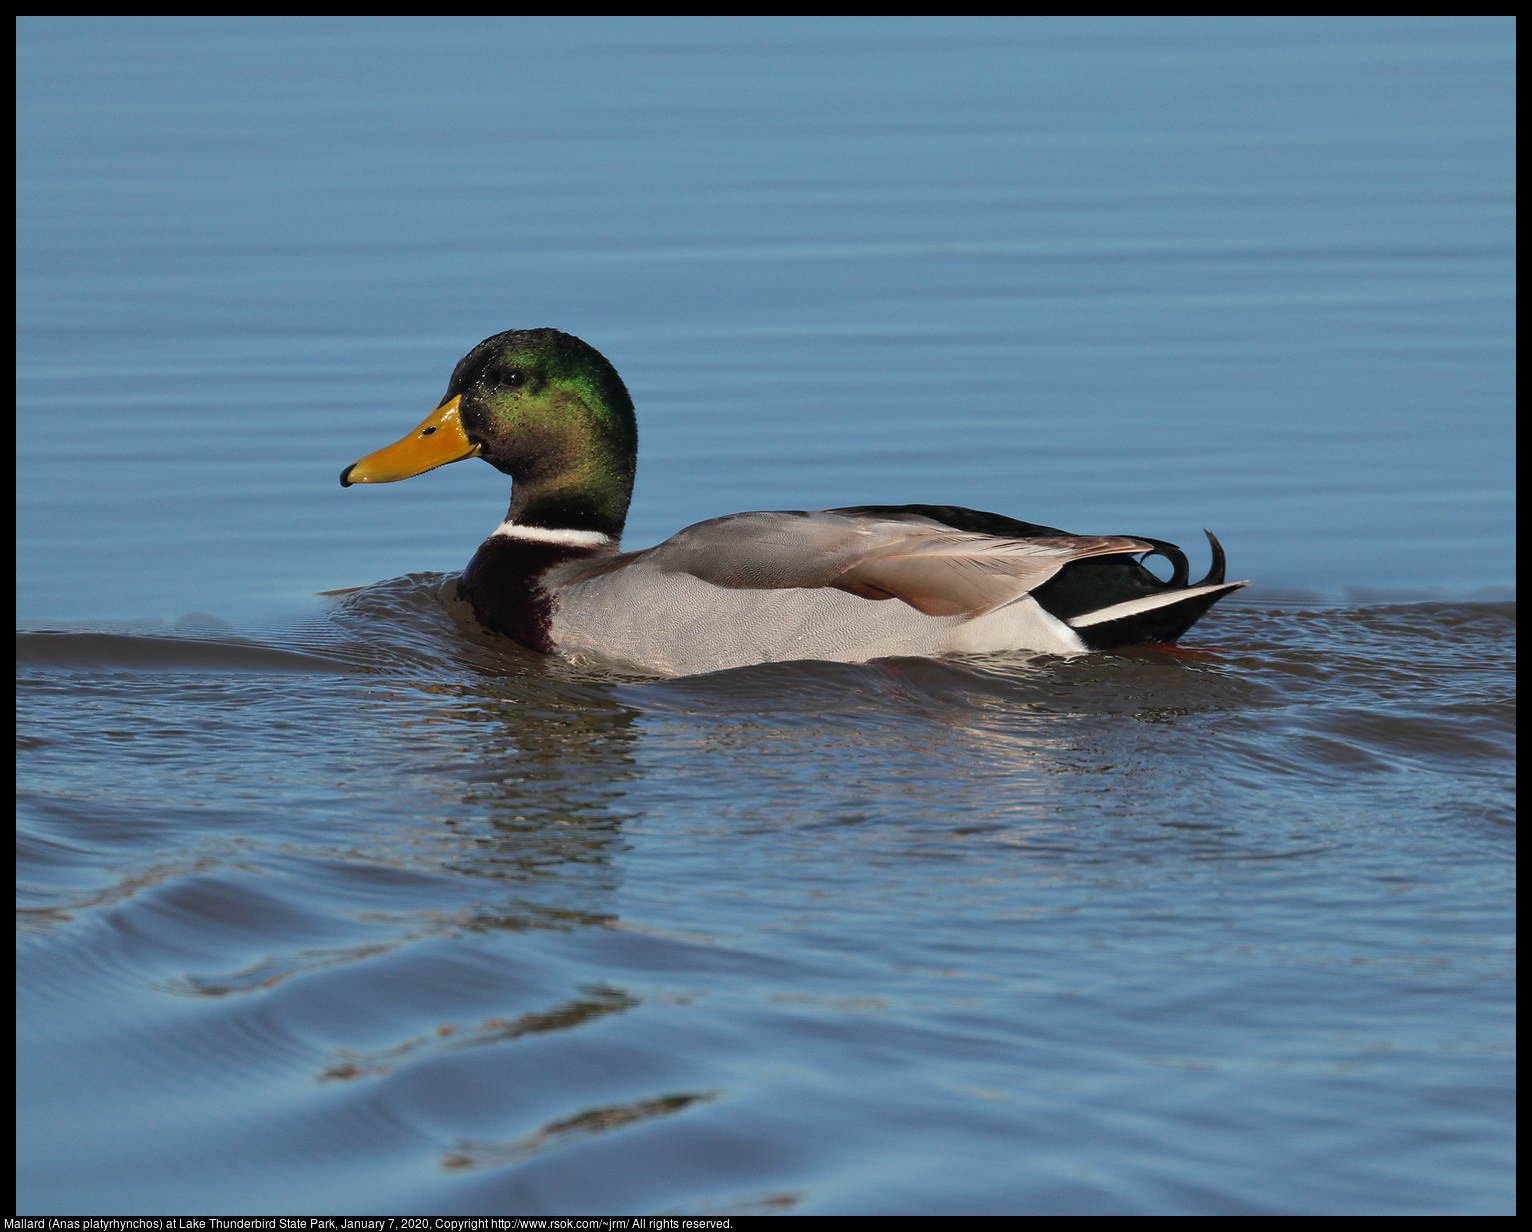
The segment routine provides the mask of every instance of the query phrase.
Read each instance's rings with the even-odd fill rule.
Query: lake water
[[[1508,1215],[1513,1211],[1513,18],[1096,18],[1008,19],[24,18],[19,25],[19,1213]],[[1206,524],[1252,587],[1221,604],[1172,652],[763,666],[670,681],[577,671],[462,627],[443,594],[506,507],[506,478],[472,461],[390,487],[339,489],[340,467],[403,434],[437,403],[456,359],[487,334],[545,324],[580,335],[613,359],[637,401],[642,444],[628,547],[727,511],[914,502],[961,504],[1089,533],[1145,534],[1182,543],[1203,566]]]

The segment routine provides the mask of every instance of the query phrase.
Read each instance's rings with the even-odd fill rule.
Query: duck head
[[[619,540],[632,494],[637,454],[637,429],[632,400],[614,367],[599,352],[577,337],[549,328],[507,331],[482,341],[458,363],[439,406],[409,435],[353,463],[340,474],[341,486],[398,481],[469,457],[480,457],[513,479],[508,522],[551,530],[590,530]]]

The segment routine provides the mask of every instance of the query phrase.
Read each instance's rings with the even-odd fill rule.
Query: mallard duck
[[[551,328],[507,331],[482,341],[458,363],[439,406],[410,435],[346,467],[341,486],[397,481],[478,456],[513,478],[509,512],[474,555],[457,584],[481,625],[536,651],[678,675],[796,658],[856,662],[879,657],[1024,650],[1065,654],[1176,640],[1219,599],[1247,583],[1224,583],[1224,551],[1209,531],[1213,565],[1204,580],[1189,586],[1187,558],[1177,546],[1142,536],[1081,536],[987,512],[939,505],[867,506],[816,511],[744,512],[701,522],[644,551],[619,550],[636,468],[637,430],[632,400],[613,365],[585,341]],[[1171,561],[1174,576],[1162,582],[1140,562],[1155,553]]]

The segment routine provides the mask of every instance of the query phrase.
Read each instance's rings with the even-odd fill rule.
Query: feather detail
[[[695,524],[648,551],[596,558],[561,573],[557,585],[568,586],[624,568],[651,569],[661,574],[685,573],[720,588],[764,590],[836,588],[871,601],[898,599],[928,616],[981,616],[1022,598],[1073,561],[1101,555],[1142,553],[1155,547],[1150,541],[1120,536],[1062,536],[1023,540],[959,531],[922,516],[899,519],[869,518],[846,510],[747,512]]]

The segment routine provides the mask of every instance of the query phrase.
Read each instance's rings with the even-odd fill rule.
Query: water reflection
[[[530,1012],[511,1018],[487,1018],[471,1024],[441,1023],[432,1031],[385,1048],[368,1050],[336,1048],[336,1061],[319,1075],[319,1081],[344,1081],[384,1074],[404,1063],[466,1050],[501,1045],[527,1036],[572,1029],[604,1016],[637,1007],[641,1002],[621,991],[597,985],[582,990],[582,995],[546,1010]]]
[[[508,1142],[485,1142],[465,1140],[444,1156],[441,1167],[453,1171],[501,1167],[532,1155],[571,1145],[578,1141],[675,1114],[692,1105],[717,1098],[718,1092],[704,1092],[672,1095],[586,1110],[574,1116],[553,1121],[526,1137]]]
[[[463,926],[477,929],[575,926],[608,922],[616,917],[611,903],[622,881],[617,858],[626,848],[620,827],[631,810],[628,787],[637,776],[635,713],[597,690],[546,677],[499,677],[455,688],[455,697],[429,720],[444,727],[443,740],[459,745],[454,785],[437,790],[437,820],[457,840],[442,866],[462,876],[514,884],[512,896],[481,906]]]

